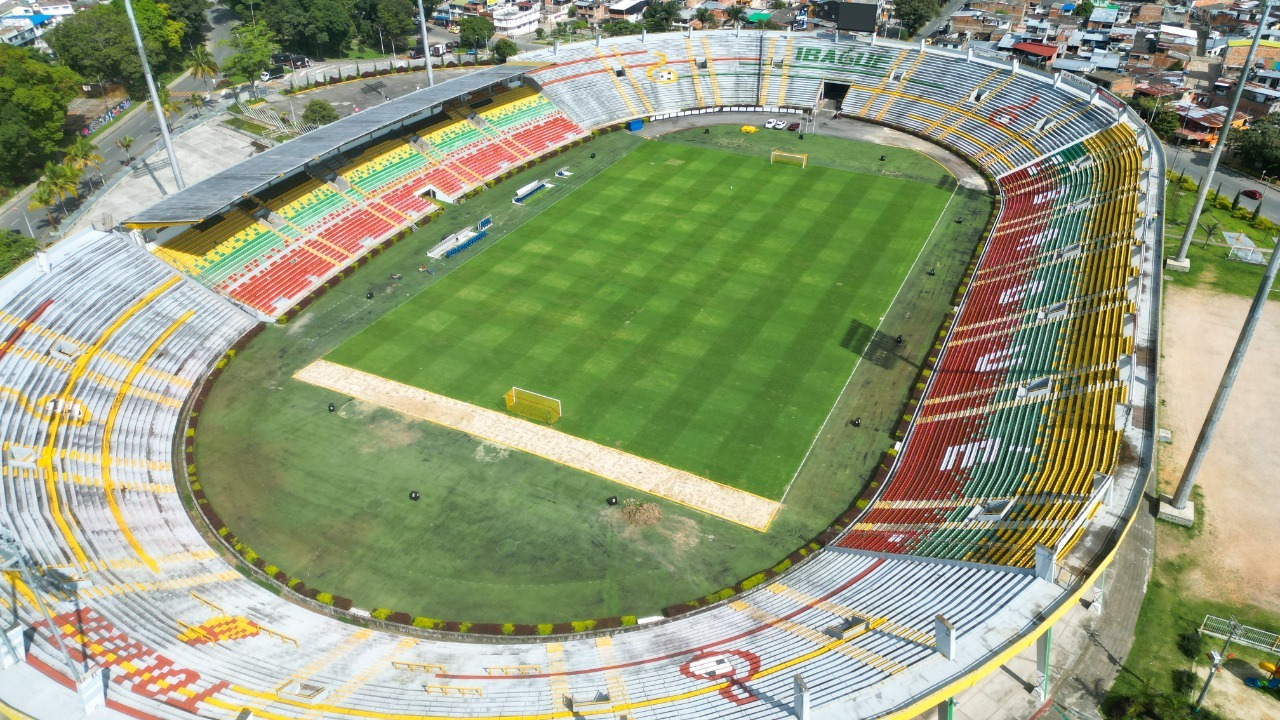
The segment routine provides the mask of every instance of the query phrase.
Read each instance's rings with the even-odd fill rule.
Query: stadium
[[[4,316],[5,564],[11,585],[5,662],[37,670],[53,713],[103,706],[134,718],[470,717],[911,718],[942,704],[1033,645],[1044,688],[1050,683],[1050,630],[1072,605],[1091,595],[1137,511],[1151,469],[1164,161],[1146,126],[1117,99],[1067,74],[1044,75],[1007,57],[885,41],[833,41],[784,33],[695,32],[620,38],[549,48],[391,100],[262,153],[132,216],[125,232],[86,232],[60,242],[0,282]],[[313,433],[322,422],[387,411],[421,419],[475,451],[476,440],[548,463],[524,482],[634,496],[775,542],[722,572],[769,568],[703,598],[668,597],[663,616],[626,617],[626,601],[598,602],[596,620],[500,618],[521,602],[556,602],[510,586],[500,604],[422,624],[346,598],[333,575],[316,580],[254,544],[271,540],[205,478],[257,463],[253,401],[237,416],[240,397],[292,396],[310,419],[274,421],[341,458],[347,446]],[[923,357],[866,419],[889,426],[860,436],[869,471],[812,532],[779,537],[791,485],[813,449],[840,457],[830,420],[856,408],[860,360],[920,342]],[[738,132],[744,112],[812,122],[819,109],[925,139],[961,158],[990,184],[995,210],[976,192],[968,215],[957,215],[958,179],[903,151],[876,148],[871,159],[818,136],[785,141]],[[939,322],[889,326],[902,289],[935,298]],[[301,390],[258,382],[251,369],[277,359]],[[638,140],[640,129],[666,123],[686,139]],[[311,513],[377,479],[350,478]],[[450,449],[434,448],[432,472],[449,483]],[[423,225],[437,241],[409,251],[403,238]],[[395,253],[413,269],[370,277]],[[382,462],[387,436],[358,437]],[[590,334],[611,312],[622,312],[609,336]],[[346,333],[325,345],[316,329],[341,325]],[[648,315],[620,298],[633,286]],[[572,334],[541,320],[582,321]],[[309,518],[290,532],[323,534]],[[680,428],[645,419],[683,415]]]

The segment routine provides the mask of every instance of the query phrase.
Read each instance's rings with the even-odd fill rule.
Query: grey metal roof
[[[408,94],[372,107],[312,131],[296,139],[271,148],[162,200],[131,217],[125,224],[130,226],[197,223],[220,212],[230,205],[313,162],[332,156],[342,149],[369,140],[374,133],[414,122],[430,115],[433,108],[451,99],[523,74],[531,68],[527,65],[502,65],[485,68]]]

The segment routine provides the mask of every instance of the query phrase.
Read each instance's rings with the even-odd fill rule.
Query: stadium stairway
[[[1067,552],[1096,506],[1095,483],[1116,466],[1117,404],[1127,400],[1121,364],[1133,350],[1135,223],[1144,163],[1134,131],[1078,91],[994,61],[893,44],[871,46],[774,35],[762,59],[760,38],[711,33],[616,39],[533,53],[555,63],[530,72],[542,91],[521,91],[479,111],[483,124],[454,120],[423,134],[424,146],[393,137],[362,153],[342,170],[353,192],[307,181],[263,203],[289,222],[273,227],[239,210],[148,253],[122,235],[90,232],[66,239],[0,281],[0,323],[10,328],[0,352],[3,532],[15,538],[37,575],[33,587],[14,577],[0,605],[33,633],[24,660],[56,682],[71,683],[52,637],[68,639],[74,661],[109,667],[108,706],[136,718],[270,718],[553,717],[577,709],[627,718],[790,718],[793,676],[803,674],[820,717],[871,717],[895,711],[958,680],[1026,636],[1083,589],[1034,577],[1031,556],[1036,543]],[[508,157],[552,147],[637,114],[815,96],[827,72],[851,82],[844,112],[922,132],[973,156],[998,178],[1003,205],[889,478],[849,531],[790,571],[698,612],[619,633],[480,644],[357,627],[283,601],[235,570],[209,548],[181,505],[173,447],[185,403],[209,368],[255,321],[212,289],[270,316],[355,256],[404,217],[433,208],[416,193],[429,181],[473,188]],[[956,628],[954,658],[944,658],[933,628],[940,614]],[[45,621],[36,598],[50,606],[55,622]]]

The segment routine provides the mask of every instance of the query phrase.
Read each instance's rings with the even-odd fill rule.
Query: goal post
[[[776,150],[772,150],[770,158],[771,164],[780,163],[798,164],[803,168],[807,167],[808,154],[793,153]]]
[[[548,424],[554,424],[562,417],[562,407],[559,399],[537,393],[514,386],[504,394],[506,410],[529,419]]]

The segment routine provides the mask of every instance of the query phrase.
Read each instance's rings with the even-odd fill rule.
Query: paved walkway
[[[296,373],[296,379],[477,437],[557,462],[762,532],[766,530],[781,504],[753,494],[540,425],[323,360],[317,360]]]

